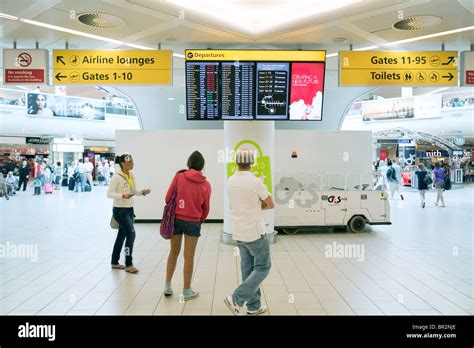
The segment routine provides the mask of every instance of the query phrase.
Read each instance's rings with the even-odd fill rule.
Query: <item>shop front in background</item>
[[[49,148],[49,144],[27,144],[23,145],[5,144],[0,144],[0,171],[5,177],[10,170],[15,174],[21,166],[23,160],[27,160],[30,164],[30,168],[33,168],[33,163],[38,160],[48,160],[50,156]],[[33,172],[31,172],[30,179],[33,179]]]
[[[101,172],[101,168],[105,161],[114,161],[115,155],[114,151],[116,150],[112,147],[86,146],[84,152],[84,158],[89,158],[89,161],[94,164],[93,177],[93,181],[100,181],[99,177],[102,173]]]

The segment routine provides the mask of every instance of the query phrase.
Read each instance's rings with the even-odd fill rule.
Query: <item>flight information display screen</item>
[[[257,89],[256,93],[257,105],[256,119],[279,120],[288,120],[288,91],[289,63],[257,63]]]
[[[219,94],[218,77],[219,63],[211,62],[193,62],[188,65],[187,63],[186,75],[187,101],[188,119],[212,120],[216,120],[220,119],[219,112]]]
[[[322,120],[322,113],[324,86],[325,60],[325,51],[231,50],[186,50],[186,63],[185,67],[187,120]]]
[[[222,98],[220,110],[221,110],[221,116],[223,120],[240,119],[253,119],[254,109],[254,95],[253,91],[254,85],[254,63],[245,62],[241,63],[222,62],[221,65],[221,91]]]

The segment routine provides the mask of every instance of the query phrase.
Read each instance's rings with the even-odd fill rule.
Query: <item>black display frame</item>
[[[326,78],[326,50],[300,50],[307,52],[324,52],[325,57],[324,61],[309,60],[296,60],[292,61],[286,60],[282,60],[274,61],[270,60],[266,61],[262,60],[238,60],[234,61],[230,60],[185,60],[185,90],[186,120],[189,121],[268,121],[272,121],[309,122],[322,122],[324,115],[325,84]],[[221,84],[222,62],[233,63],[239,62],[254,63],[254,79],[253,88],[256,93],[257,75],[257,63],[289,63],[289,73],[287,113],[287,119],[267,119],[256,118],[256,106],[253,110],[253,119],[232,119],[222,119],[222,103]],[[289,101],[291,97],[291,73],[293,63],[316,63],[323,64],[323,72],[322,93],[321,120],[291,120],[289,112]],[[218,100],[218,118],[213,119],[203,118],[189,118],[188,113],[188,88],[187,63],[218,63],[218,79],[219,83]],[[216,49],[216,51],[236,51],[233,49]],[[188,51],[194,51],[202,49],[186,49],[185,54],[187,57]],[[267,50],[282,52],[296,50]],[[262,51],[258,50],[246,49],[248,50],[238,50],[241,51]],[[209,52],[213,52],[212,48]],[[254,103],[256,100],[256,95],[255,97]]]

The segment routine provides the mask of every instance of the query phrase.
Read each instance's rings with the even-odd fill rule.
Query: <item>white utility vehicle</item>
[[[276,183],[274,191],[275,209],[275,229],[288,234],[295,234],[298,230],[321,226],[330,227],[348,227],[351,232],[362,232],[367,224],[374,225],[390,225],[390,206],[386,190],[377,191],[373,189],[372,180],[370,175],[326,173],[316,174],[282,174]]]

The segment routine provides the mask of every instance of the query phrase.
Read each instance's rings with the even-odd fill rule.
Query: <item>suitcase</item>
[[[50,183],[45,183],[44,186],[44,190],[45,194],[51,193],[52,195],[53,191],[53,185]]]
[[[91,186],[88,184],[86,184],[85,187],[85,192],[91,192]]]
[[[62,181],[62,182],[61,186],[65,187],[68,186],[68,179],[67,178],[63,178]]]
[[[71,177],[69,181],[68,188],[70,191],[74,191],[75,187],[75,179]]]

